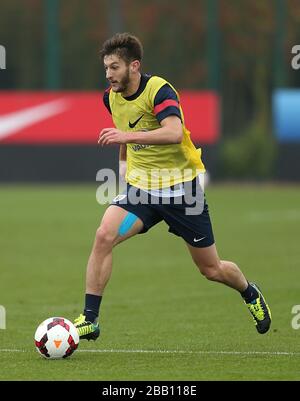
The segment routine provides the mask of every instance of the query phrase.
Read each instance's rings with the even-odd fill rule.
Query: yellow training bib
[[[180,104],[176,104],[179,109],[183,126],[183,139],[180,144],[156,145],[143,145],[131,143],[127,145],[127,166],[126,181],[132,185],[142,189],[159,189],[194,179],[199,173],[206,171],[201,160],[201,149],[196,149],[190,138],[190,133],[184,125],[184,117]],[[156,76],[152,76],[147,82],[145,88],[137,97],[132,100],[125,99],[120,93],[116,93],[111,90],[109,94],[109,103],[114,124],[119,129],[126,132],[144,131],[147,132],[161,127],[156,117],[156,114],[170,105],[174,105],[175,100],[166,100],[156,106],[154,104],[155,96],[162,87],[167,84],[175,91],[179,101],[179,96],[175,89],[165,80]]]

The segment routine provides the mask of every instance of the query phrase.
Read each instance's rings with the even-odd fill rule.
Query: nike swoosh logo
[[[134,128],[137,124],[142,118],[144,115],[144,114],[142,115],[133,123],[132,124],[129,120],[129,126],[130,128]]]
[[[205,236],[199,239],[194,238],[194,242],[198,242],[206,238]]]
[[[0,115],[0,140],[30,126],[54,116],[63,112],[69,108],[68,102],[63,99],[59,99],[36,106],[30,107],[4,115]]]

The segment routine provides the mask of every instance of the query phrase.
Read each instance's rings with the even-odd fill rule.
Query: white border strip
[[[80,349],[75,352],[88,353],[133,353],[156,354],[180,354],[203,355],[258,355],[281,356],[300,356],[300,352],[268,351],[247,351],[249,352],[241,351],[200,351],[178,350],[147,350],[113,349],[88,349],[80,350]],[[0,353],[3,352],[14,353],[18,353],[33,352],[29,350],[13,349],[0,349]]]

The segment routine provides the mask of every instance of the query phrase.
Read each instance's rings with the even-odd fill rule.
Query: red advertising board
[[[102,101],[102,92],[0,92],[0,144],[91,144],[96,144],[99,132],[103,128],[112,126],[112,120]],[[187,128],[191,131],[191,136],[194,142],[205,144],[213,144],[218,140],[220,128],[219,96],[213,92],[189,91],[181,91],[180,95]]]

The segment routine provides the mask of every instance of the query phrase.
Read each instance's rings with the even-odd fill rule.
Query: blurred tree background
[[[300,0],[189,0],[185,1],[179,0],[88,0],[55,0],[58,6],[57,34],[58,38],[56,51],[59,75],[56,79],[58,90],[102,90],[106,85],[104,73],[98,54],[102,42],[117,31],[129,31],[140,37],[145,47],[144,71],[165,77],[179,89],[214,89],[220,93],[222,112],[221,169],[229,176],[245,176],[254,159],[257,171],[253,173],[259,177],[268,176],[277,150],[271,135],[271,97],[273,89],[280,87],[300,87],[300,73],[291,68],[291,48],[296,44],[300,44]],[[1,74],[0,89],[37,90],[49,89],[49,40],[46,33],[56,28],[46,17],[47,6],[50,0],[1,0],[0,27],[0,42],[7,48],[7,70]]]

